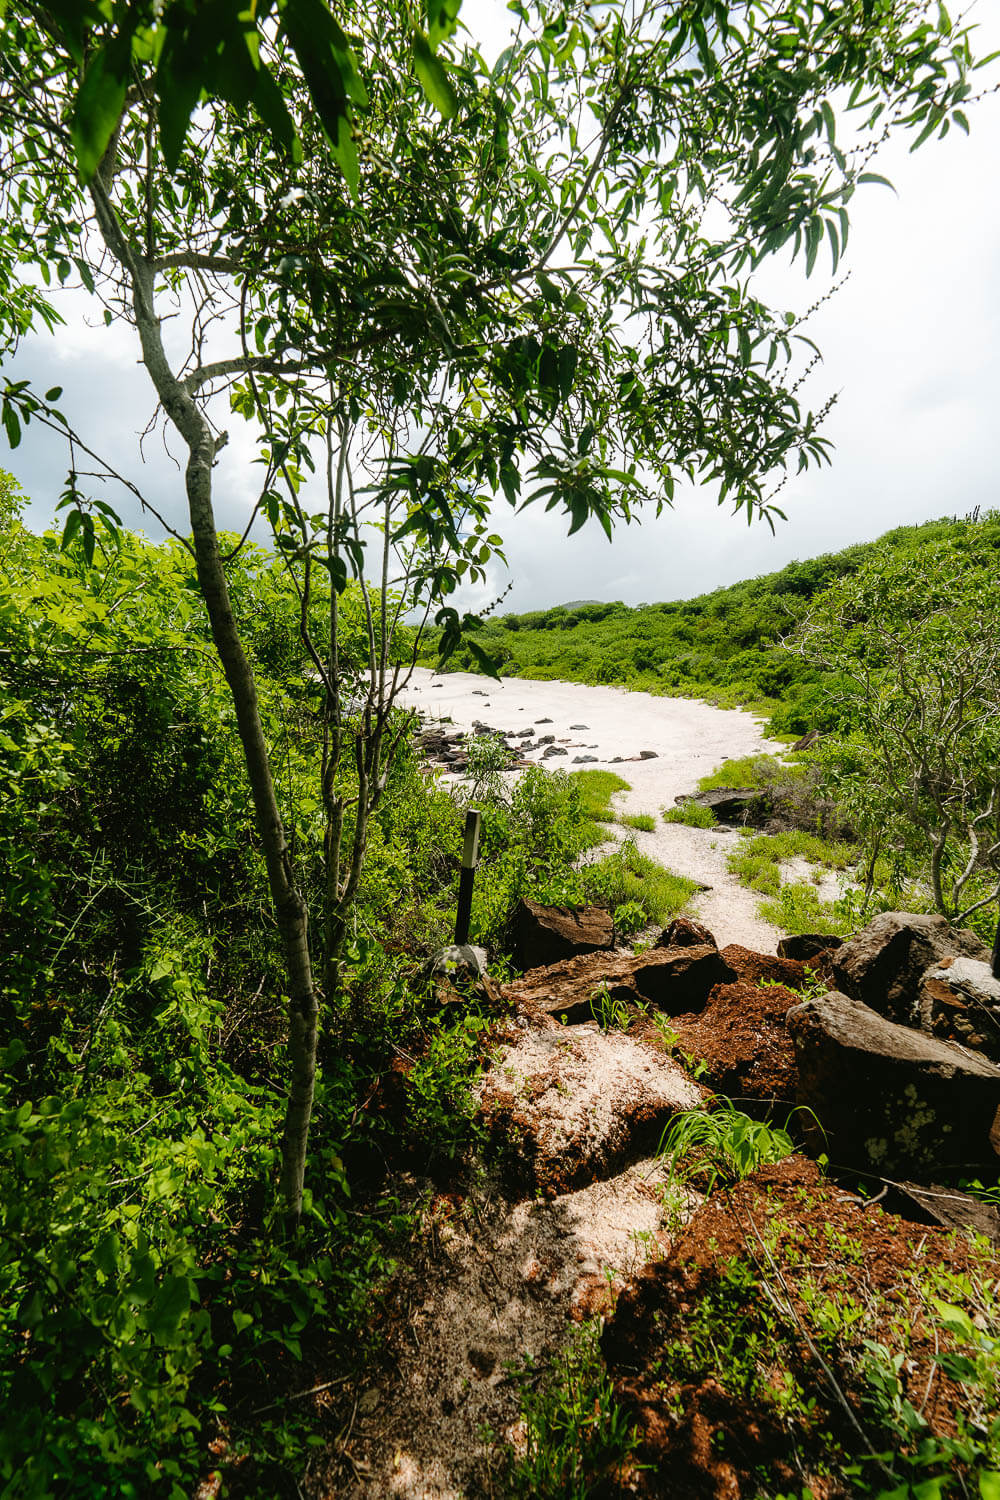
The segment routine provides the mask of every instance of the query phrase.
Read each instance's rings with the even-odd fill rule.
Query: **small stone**
[[[639,760],[648,760],[658,758],[658,753],[650,750],[642,750],[639,755]]]

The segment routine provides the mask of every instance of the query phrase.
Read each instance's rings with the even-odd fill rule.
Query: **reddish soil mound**
[[[745,948],[737,944],[730,944],[722,950],[722,955],[739,979],[758,984],[764,981],[800,989],[806,977],[806,966],[800,961],[769,954],[762,954]]]
[[[709,1199],[693,1216],[664,1260],[647,1267],[622,1294],[601,1340],[618,1399],[637,1424],[642,1442],[629,1493],[682,1500],[746,1500],[763,1492],[811,1490],[817,1500],[851,1493],[843,1468],[866,1452],[893,1453],[892,1463],[906,1475],[902,1436],[887,1425],[892,1396],[878,1397],[879,1387],[922,1414],[921,1438],[950,1439],[970,1402],[948,1358],[972,1349],[935,1310],[933,1299],[963,1304],[976,1326],[988,1327],[1000,1265],[993,1253],[965,1238],[899,1220],[825,1182],[812,1162],[795,1156]],[[870,1459],[870,1478],[876,1489],[893,1487]],[[939,1472],[964,1468],[953,1454]]]
[[[779,1101],[792,1107],[796,1097],[797,1074],[793,1042],[785,1027],[785,1015],[790,1008],[802,1002],[802,995],[787,987],[763,986],[742,978],[734,983],[715,987],[703,1012],[676,1018],[673,1023],[683,1049],[708,1064],[708,1077],[713,1088],[735,1100]]]

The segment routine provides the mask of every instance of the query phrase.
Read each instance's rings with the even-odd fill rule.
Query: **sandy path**
[[[534,727],[537,734],[552,734],[568,754],[544,762],[551,769],[574,769],[574,758],[591,755],[593,768],[615,770],[631,785],[615,799],[618,812],[649,813],[658,818],[654,832],[634,834],[639,849],[670,869],[712,889],[695,895],[688,910],[711,929],[721,947],[733,941],[761,952],[773,952],[782,932],[756,915],[756,896],[740,886],[726,868],[726,853],[738,833],[663,823],[660,809],[674,805],[675,797],[696,790],[697,781],[727,759],[763,752],[781,753],[782,745],[764,736],[758,719],[743,710],[723,710],[696,700],[654,696],[611,687],[509,678],[500,683],[469,673],[438,674],[418,668],[404,699],[430,720],[449,718],[457,728],[471,730],[475,720],[506,733]],[[656,758],[636,760],[641,751],[653,751]]]

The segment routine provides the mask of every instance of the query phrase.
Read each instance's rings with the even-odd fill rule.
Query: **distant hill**
[[[812,728],[834,728],[823,690],[823,674],[783,649],[780,643],[823,591],[873,558],[888,560],[892,554],[912,554],[912,568],[919,569],[923,548],[949,539],[957,545],[971,526],[995,530],[1000,568],[1000,518],[995,512],[979,521],[944,519],[892,530],[876,541],[819,557],[685,601],[631,607],[619,602],[577,602],[530,613],[489,618],[477,634],[478,643],[500,664],[503,675],[542,679],[614,684],[655,693],[702,697],[726,705],[755,705],[768,712],[774,732],[800,734]],[[461,649],[448,661],[449,670],[478,670],[470,653]]]

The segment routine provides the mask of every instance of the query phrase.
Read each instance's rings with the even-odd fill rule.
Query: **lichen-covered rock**
[[[548,906],[529,900],[522,900],[515,911],[512,923],[512,950],[514,961],[520,969],[527,970],[550,965],[578,954],[611,949],[614,943],[614,923],[609,911],[595,906],[576,908],[564,906]]]
[[[924,973],[946,958],[965,957],[987,960],[990,954],[973,932],[954,928],[939,914],[882,913],[835,953],[832,968],[836,988],[894,1021],[907,1025],[920,1025],[918,993]]]
[[[1000,1068],[983,1057],[891,1021],[857,1000],[834,991],[789,1010],[786,1023],[794,1041],[799,1080],[799,1102],[808,1108],[800,1122],[816,1148],[826,1151],[836,1165],[873,1170],[894,1177],[910,1176],[923,1181],[943,1171],[996,1165],[1000,1154]]]

